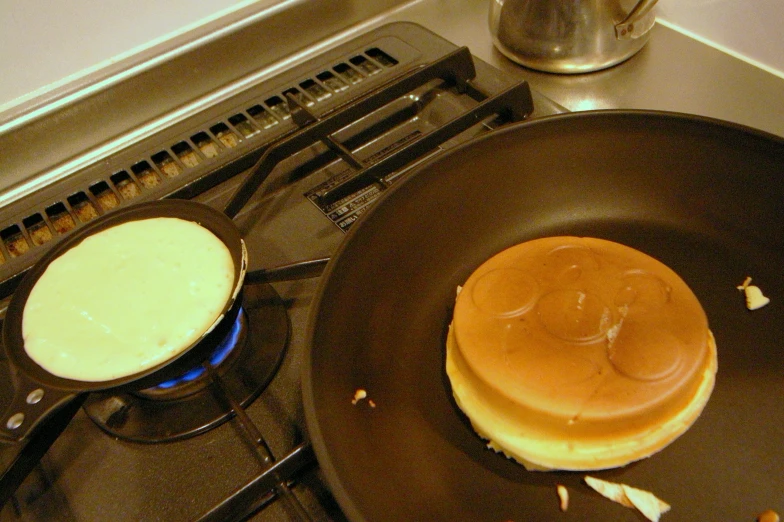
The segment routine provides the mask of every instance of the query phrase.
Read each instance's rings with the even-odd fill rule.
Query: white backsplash
[[[44,94],[67,83],[78,81],[86,75],[124,59],[177,38],[191,30],[232,14],[247,13],[290,0],[220,0],[202,1],[170,0],[166,2],[143,0],[128,2],[124,0],[73,0],[69,2],[51,2],[47,0],[29,0],[10,4],[0,11],[0,39],[4,44],[4,51],[0,53],[0,70],[13,72],[0,83],[0,113],[35,96]],[[784,0],[659,0],[658,17],[662,23],[744,59],[784,77],[784,37],[780,27],[784,17]]]
[[[31,98],[45,94],[61,86],[78,81],[90,74],[157,47],[164,49],[178,38],[197,28],[206,26],[220,19],[241,16],[274,4],[281,0],[171,0],[162,2],[157,0],[73,0],[66,1],[26,0],[22,2],[3,2],[0,11],[0,41],[5,45],[0,55],[0,70],[13,72],[0,81],[0,113]]]
[[[784,17],[784,0],[659,0],[657,7],[657,19],[664,24],[763,68],[784,78],[784,32],[781,28]]]

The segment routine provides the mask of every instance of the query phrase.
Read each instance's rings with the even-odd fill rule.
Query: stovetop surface
[[[192,520],[265,470],[255,450],[242,438],[235,421],[230,421],[206,433],[181,441],[147,444],[119,440],[101,431],[81,410],[18,492],[16,500],[20,507],[18,515],[12,505],[3,510],[1,520],[42,520],[65,521],[98,520]],[[275,290],[285,304],[289,320],[289,341],[284,358],[272,382],[246,410],[251,419],[261,432],[275,457],[280,458],[306,440],[300,393],[300,363],[304,346],[303,336],[310,302],[318,283],[317,278],[275,284]],[[327,254],[342,240],[343,234],[293,188],[272,198],[278,202],[292,197],[296,203],[287,216],[285,212],[263,225],[255,224],[245,237],[248,245],[263,244],[261,248],[251,247],[252,266],[264,266],[265,259],[274,260],[284,256],[309,259]],[[319,496],[325,496],[328,509],[331,502],[317,475],[318,471],[314,463],[300,482],[309,484],[295,488],[305,505],[320,504]],[[275,227],[292,227],[290,220],[319,237],[320,241],[304,241],[302,246],[289,245],[284,236],[274,240]],[[290,520],[283,504],[273,502],[258,515],[258,520]],[[247,231],[254,219],[252,204],[250,209],[236,219],[241,229]],[[225,194],[205,194],[200,200],[216,204]]]
[[[183,440],[152,444],[123,441],[105,433],[81,410],[0,514],[0,521],[195,520],[268,469],[257,451],[242,435],[235,418],[205,433]],[[330,256],[345,238],[345,231],[306,196],[310,191],[347,170],[340,160],[326,161],[312,174],[302,174],[301,168],[323,155],[325,149],[313,146],[284,161],[267,182],[266,189],[254,197],[235,218],[248,247],[250,270]],[[306,456],[293,464],[302,469],[296,473],[292,490],[313,520],[343,520],[343,515],[326,487],[307,445],[308,439],[302,406],[300,369],[306,348],[304,338],[311,303],[318,288],[318,277],[273,283],[271,289],[278,294],[288,314],[289,338],[281,365],[268,387],[245,410],[262,435],[277,461],[299,447]],[[477,104],[468,95],[455,93],[451,87],[437,82],[429,84],[398,102],[405,107],[390,112],[407,116],[397,120],[396,126],[357,148],[357,154],[366,158],[400,146],[442,124],[451,115]],[[224,178],[220,182],[193,198],[222,209],[248,172]],[[266,493],[255,495],[258,510],[251,520],[295,520],[287,504]],[[456,47],[431,33],[406,24],[404,44],[415,49],[432,45],[449,51]],[[477,59],[476,86],[492,92],[515,82]],[[499,122],[489,118],[447,142],[444,149],[487,131]],[[560,107],[534,92],[534,116],[562,112]],[[5,404],[11,392],[7,366],[0,365],[0,404]],[[4,465],[14,452],[6,447],[0,454]],[[361,220],[362,204],[349,209]]]

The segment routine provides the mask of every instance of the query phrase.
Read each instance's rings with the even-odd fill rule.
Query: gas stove
[[[247,244],[250,263],[241,316],[222,350],[212,355],[213,376],[198,368],[182,378],[142,392],[90,394],[79,411],[25,478],[3,477],[7,484],[21,483],[0,512],[0,521],[194,520],[344,520],[323,479],[309,442],[300,391],[300,366],[306,349],[304,336],[321,269],[361,215],[421,161],[506,123],[565,111],[561,107],[459,47],[415,24],[396,23],[382,26],[275,73],[246,76],[212,102],[201,98],[197,112],[176,105],[153,123],[127,130],[119,139],[102,141],[42,174],[29,176],[6,192],[16,194],[0,211],[0,291],[7,300],[23,275],[56,241],[99,216],[135,203],[164,198],[186,198],[213,205],[233,217]],[[0,410],[5,410],[12,394],[10,369],[0,364]],[[0,446],[3,469],[25,452],[25,444]],[[213,40],[204,53],[231,44],[230,40]]]

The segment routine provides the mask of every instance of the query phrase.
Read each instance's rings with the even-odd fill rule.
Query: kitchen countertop
[[[620,108],[674,111],[717,118],[746,125],[784,137],[784,79],[660,24],[655,26],[648,44],[628,61],[606,70],[576,75],[562,75],[537,72],[518,65],[504,57],[493,45],[487,22],[489,4],[488,0],[423,0],[406,4],[382,20],[414,21],[459,45],[467,45],[474,55],[503,70],[528,81],[533,88],[571,111]]]
[[[298,24],[308,10],[320,19],[319,28],[308,25],[294,31],[302,36],[321,38],[326,34],[356,33],[395,19],[415,22],[460,45],[467,45],[476,56],[527,81],[537,90],[570,110],[617,108],[657,109],[706,115],[741,123],[784,136],[784,72],[778,76],[658,23],[647,46],[629,61],[607,70],[581,75],[560,75],[535,72],[514,64],[493,48],[487,22],[490,0],[378,0],[372,8],[355,0],[332,1],[331,16],[319,11],[319,1],[263,0],[220,1],[196,9],[180,0],[165,8],[146,0],[129,11],[117,0],[108,3],[116,8],[95,9],[82,0],[64,10],[54,7],[41,10],[39,0],[28,6],[20,5],[9,11],[0,23],[13,34],[23,28],[16,37],[24,43],[24,51],[4,58],[17,71],[0,96],[0,112],[7,97],[20,96],[26,89],[45,93],[32,106],[63,93],[44,91],[58,86],[65,93],[141,62],[224,30],[242,26],[242,22],[267,17],[276,10],[297,11],[297,4],[303,4],[298,14],[286,24]],[[722,24],[722,30],[755,43],[754,38],[771,40],[770,25],[763,20],[751,30],[749,19],[767,15],[774,18],[777,11],[760,6],[731,28],[722,21],[732,10],[711,14],[711,9],[693,7],[703,27]],[[271,51],[285,54],[296,47],[282,42],[282,35],[267,40]],[[0,122],[28,108],[13,106],[22,96],[0,117]],[[32,21],[41,18],[47,25],[34,28]],[[767,42],[771,50],[782,46],[780,42]],[[19,63],[34,63],[35,67],[20,67]],[[664,15],[667,7],[662,1],[659,8]],[[92,76],[80,77],[93,69]],[[87,18],[78,13],[91,12]]]

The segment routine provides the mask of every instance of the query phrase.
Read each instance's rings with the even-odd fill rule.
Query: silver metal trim
[[[239,11],[245,17],[216,21],[223,23],[181,42],[178,47],[147,55],[145,61],[124,64],[122,69],[100,78],[104,71],[66,87],[58,94],[49,93],[49,99],[37,99],[0,116],[0,173],[0,205],[5,205],[23,198],[160,130],[217,103],[355,35],[389,12],[407,3],[401,0],[380,0],[374,3],[351,0],[285,0],[256,12]]]

